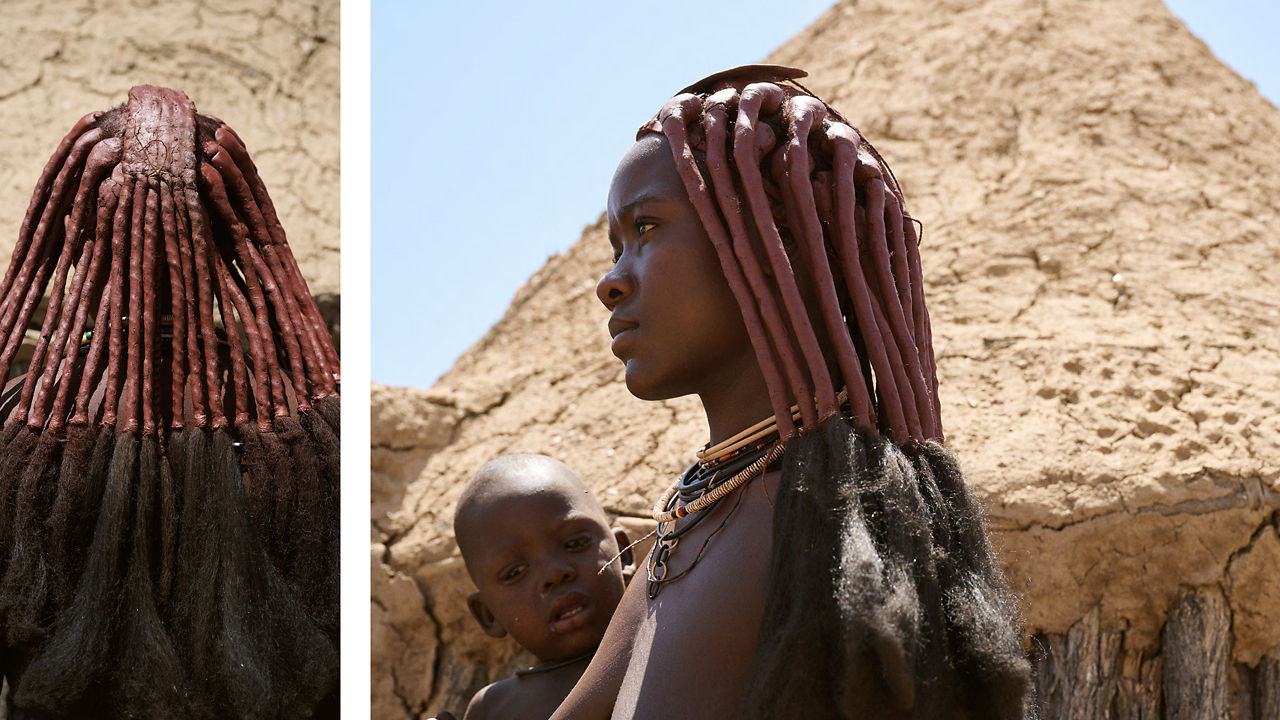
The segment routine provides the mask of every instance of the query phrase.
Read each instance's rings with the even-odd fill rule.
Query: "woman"
[[[715,74],[681,91],[641,131],[613,177],[607,206],[615,264],[597,285],[630,392],[646,401],[698,394],[707,416],[710,442],[687,472],[654,506],[659,528],[646,582],[638,577],[625,594],[594,661],[554,718],[729,718],[1023,717],[1028,707],[1029,667],[1020,647],[1020,621],[983,529],[980,513],[943,441],[916,231],[897,182],[879,154],[840,114],[796,82],[805,72],[778,66],[747,66]]]

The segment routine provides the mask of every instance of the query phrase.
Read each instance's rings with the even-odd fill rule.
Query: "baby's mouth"
[[[592,615],[590,598],[575,592],[572,597],[561,600],[552,610],[550,628],[554,633],[565,633],[575,631],[589,624]]]
[[[574,616],[586,609],[585,604],[580,604],[576,603],[560,612],[554,620],[561,621]]]

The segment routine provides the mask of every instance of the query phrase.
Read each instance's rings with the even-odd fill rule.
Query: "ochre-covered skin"
[[[9,680],[12,717],[250,717],[305,717],[336,713],[337,629],[338,356],[253,163],[238,136],[219,119],[199,114],[181,91],[144,85],[131,89],[127,106],[81,117],[41,173],[0,291],[0,377],[8,378],[43,296],[49,296],[29,363],[0,401],[0,666]]]

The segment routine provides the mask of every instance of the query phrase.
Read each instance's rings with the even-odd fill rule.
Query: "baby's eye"
[[[526,567],[523,563],[517,563],[502,570],[499,575],[499,581],[505,583],[511,582],[519,578],[523,573]]]
[[[636,222],[636,232],[637,236],[642,236],[656,227],[656,223],[644,220],[640,220]]]
[[[566,541],[565,548],[570,551],[580,551],[588,548],[592,543],[590,538],[584,536],[582,537],[576,537]]]

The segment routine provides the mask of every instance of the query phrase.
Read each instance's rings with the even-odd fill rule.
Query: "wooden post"
[[[1230,653],[1230,623],[1224,598],[1218,588],[1199,588],[1186,593],[1174,603],[1169,612],[1162,637],[1164,667],[1163,688],[1165,720],[1229,720],[1231,715],[1228,673],[1228,661]]]

